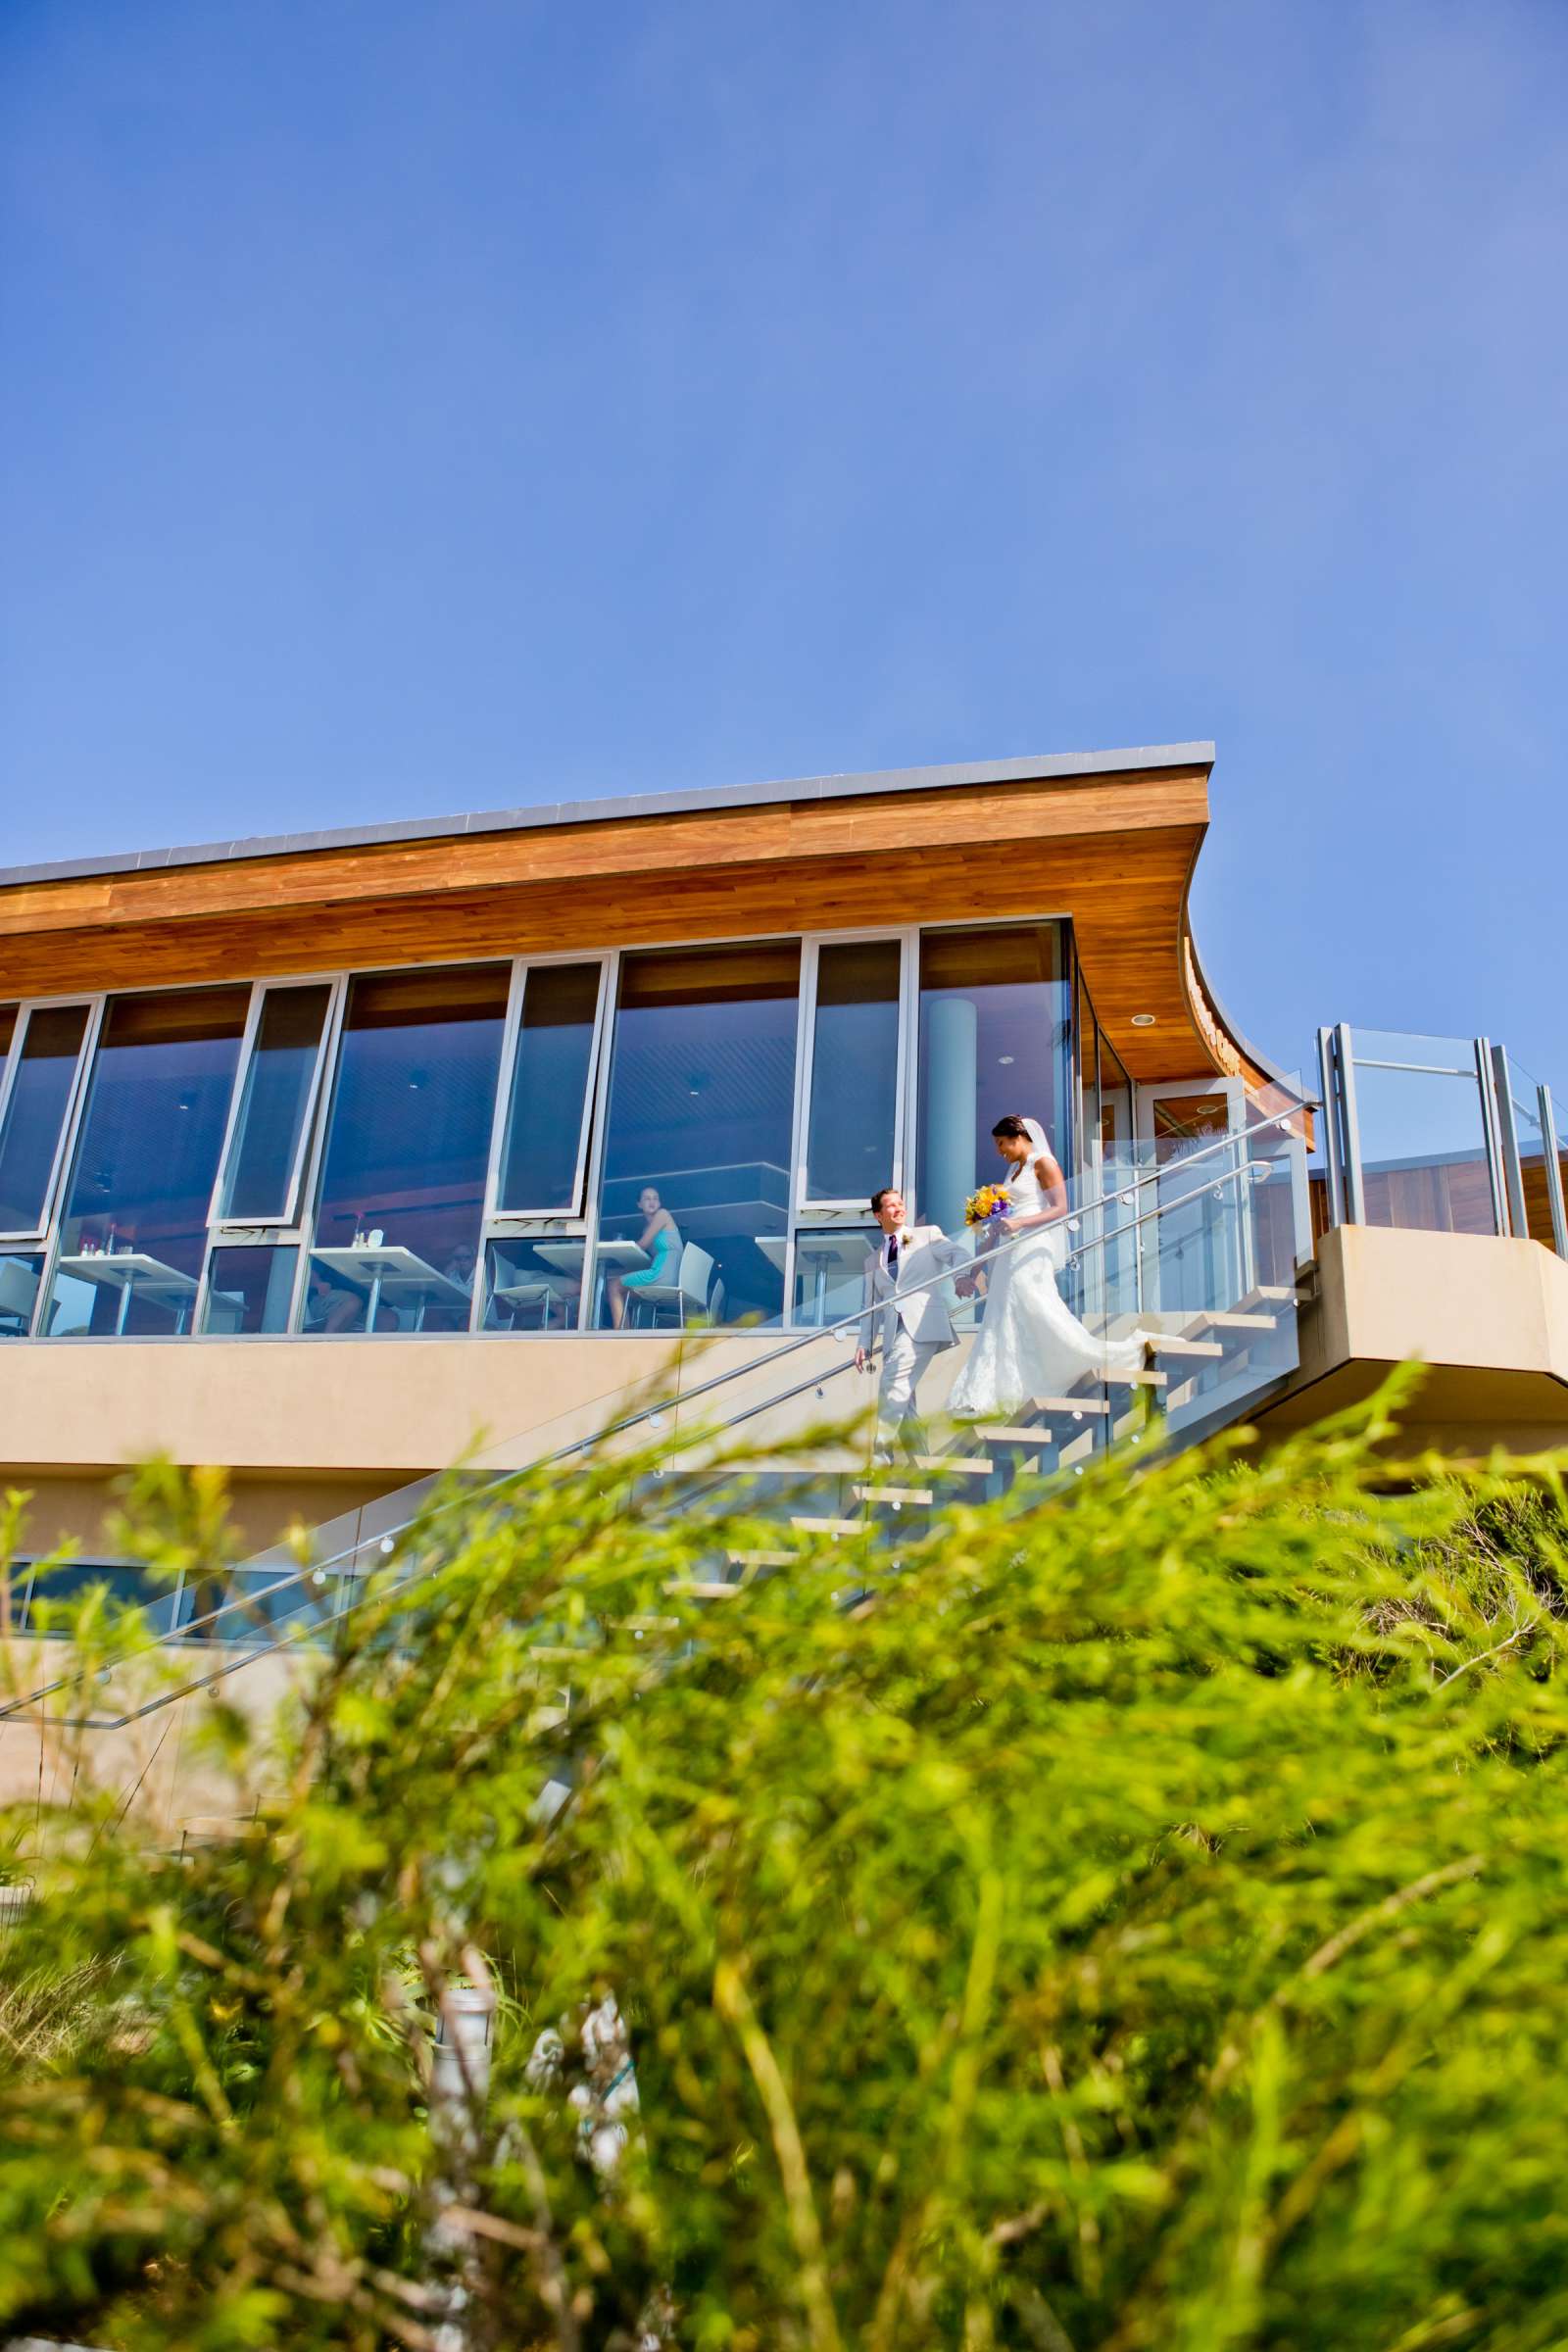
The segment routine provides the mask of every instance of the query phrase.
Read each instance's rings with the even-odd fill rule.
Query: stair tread
[[[1232,1330],[1275,1330],[1278,1320],[1275,1315],[1234,1310],[1206,1310],[1197,1318],[1198,1323],[1210,1328]]]
[[[672,1595],[704,1599],[725,1599],[736,1596],[745,1590],[744,1583],[695,1579],[691,1580],[669,1580],[664,1586],[664,1591]]]
[[[973,1456],[919,1454],[911,1457],[910,1466],[920,1470],[967,1476],[982,1476],[991,1473],[994,1468],[993,1462],[984,1456]]]
[[[853,1488],[857,1498],[866,1502],[899,1503],[930,1505],[934,1498],[932,1490],[892,1485],[880,1486],[868,1483],[859,1483]]]
[[[1225,1352],[1222,1343],[1202,1341],[1175,1335],[1160,1335],[1151,1343],[1154,1353],[1183,1357],[1221,1358]]]
[[[863,1521],[836,1517],[793,1516],[790,1524],[801,1532],[838,1534],[858,1534],[863,1532]]]
[[[725,1555],[731,1565],[746,1567],[794,1565],[798,1557],[795,1552],[772,1550],[730,1550]]]
[[[1037,1425],[1032,1427],[994,1427],[987,1430],[987,1443],[994,1445],[1048,1445],[1054,1440],[1051,1428]]]
[[[1107,1385],[1152,1387],[1162,1388],[1168,1384],[1168,1375],[1158,1371],[1141,1369],[1127,1372],[1116,1371],[1107,1373],[1103,1376]]]
[[[1030,1400],[1031,1408],[1037,1411],[1066,1412],[1074,1414],[1108,1415],[1111,1406],[1105,1401],[1083,1396],[1053,1396],[1035,1397]]]

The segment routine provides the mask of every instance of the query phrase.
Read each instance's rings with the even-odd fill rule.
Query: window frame
[[[554,1237],[584,1240],[584,1269],[593,1263],[597,1243],[597,1194],[611,1028],[617,994],[620,956],[618,949],[523,954],[513,959],[506,1019],[503,1032],[468,1334],[514,1340],[531,1335],[486,1328],[491,1243]],[[577,1151],[572,1207],[502,1208],[498,1204],[502,1157],[511,1109],[528,974],[536,968],[598,964],[599,982]],[[576,1333],[582,1335],[591,1285],[585,1280],[579,1299]]]
[[[208,1214],[209,1233],[243,1236],[261,1230],[294,1230],[301,1221],[301,1192],[327,1062],[335,1038],[348,975],[322,973],[254,981]],[[284,1208],[265,1217],[221,1213],[220,1205],[230,1171],[229,1161],[238,1140],[239,1122],[252,1068],[266,997],[271,993],[325,986],[328,995],[298,1140],[289,1176]]]
[[[231,1247],[295,1247],[297,1253],[288,1317],[281,1333],[242,1335],[248,1340],[292,1338],[298,1328],[322,1124],[322,1105],[329,1099],[349,980],[349,971],[276,975],[254,981],[208,1213],[207,1236],[189,1335],[202,1340],[233,1339],[236,1334],[207,1331],[214,1252]],[[266,994],[275,988],[324,986],[329,992],[305,1116],[291,1173],[288,1217],[249,1218],[220,1217],[219,1206],[226,1178]]]
[[[40,1218],[34,1227],[0,1232],[0,1247],[10,1250],[29,1247],[46,1250],[47,1261],[39,1292],[41,1299],[52,1280],[58,1246],[59,1198],[65,1173],[73,1154],[89,1073],[101,1031],[107,994],[74,994],[18,1001],[16,1024],[0,1078],[0,1137],[3,1131],[20,1071],[25,1039],[35,1012],[84,1008],[86,1017],[57,1136],[55,1152],[44,1189]]]

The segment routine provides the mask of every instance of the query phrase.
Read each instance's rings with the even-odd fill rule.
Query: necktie
[[[900,1245],[898,1234],[890,1235],[888,1250],[888,1270],[891,1277],[896,1281],[898,1273]]]

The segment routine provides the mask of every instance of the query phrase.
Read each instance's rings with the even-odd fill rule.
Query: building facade
[[[304,839],[241,842],[0,875],[0,1449],[8,1482],[31,1491],[34,1548],[71,1537],[92,1551],[122,1465],[153,1450],[229,1470],[243,1539],[260,1549],[291,1524],[353,1511],[484,1442],[497,1461],[532,1459],[559,1426],[611,1412],[699,1329],[738,1367],[791,1334],[830,1328],[857,1303],[874,1188],[899,1184],[930,1222],[960,1227],[965,1195],[993,1172],[991,1123],[1009,1110],[1044,1122],[1097,1252],[1079,1268],[1078,1306],[1106,1320],[1212,1304],[1218,1259],[1236,1257],[1233,1288],[1302,1284],[1313,1304],[1298,1366],[1284,1368],[1265,1402],[1283,1417],[1353,1394],[1394,1354],[1464,1348],[1421,1323],[1432,1254],[1459,1239],[1525,1250],[1536,1333],[1489,1331],[1490,1419],[1454,1391],[1445,1408],[1455,1432],[1568,1430],[1559,1158],[1549,1104],[1487,1058],[1423,1066],[1396,1042],[1334,1031],[1309,1088],[1287,1080],[1237,1033],[1205,985],[1188,927],[1188,884],[1206,829],[1212,746],[1200,744],[533,809]],[[1345,1284],[1383,1297],[1393,1277],[1345,1256],[1348,1227],[1395,1233],[1423,1260],[1398,1275],[1411,1311],[1366,1345]],[[1419,1093],[1448,1078],[1474,1087],[1473,1112]],[[1195,1157],[1230,1182],[1171,1195]],[[1247,1136],[1250,1167],[1203,1158]]]

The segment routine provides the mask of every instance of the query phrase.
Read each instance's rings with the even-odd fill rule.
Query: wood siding
[[[1240,1056],[1204,1002],[1184,952],[1188,882],[1207,822],[1206,770],[1196,767],[654,816],[202,863],[18,886],[0,893],[0,995],[37,995],[745,935],[1057,913],[1075,919],[1086,978],[1102,1023],[1130,1071],[1145,1080],[1232,1066]],[[1154,1013],[1153,1029],[1131,1027],[1137,1012]]]

